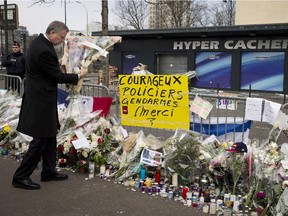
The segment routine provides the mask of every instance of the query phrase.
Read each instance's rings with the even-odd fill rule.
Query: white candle
[[[109,177],[110,175],[110,169],[106,169],[105,174],[106,177]]]
[[[20,145],[18,141],[16,141],[15,144],[15,149],[19,149],[20,147]]]
[[[239,211],[239,201],[234,201],[233,206],[233,212],[238,213]]]
[[[24,141],[21,146],[21,151],[23,152],[27,151],[27,145]]]
[[[219,209],[222,208],[223,204],[223,200],[219,199],[217,199],[216,207]]]
[[[105,165],[101,165],[100,168],[100,174],[104,175],[106,170],[106,166]]]
[[[208,213],[209,211],[209,205],[208,204],[204,204],[203,209],[203,213]]]
[[[231,195],[230,197],[230,201],[234,202],[236,199],[236,195]]]
[[[95,168],[95,163],[93,162],[89,162],[89,173],[88,178],[90,179],[94,178]]]
[[[210,203],[210,209],[209,213],[213,215],[214,214],[216,214],[216,203]]]
[[[173,173],[172,178],[172,185],[176,187],[178,186],[178,174],[177,173]]]

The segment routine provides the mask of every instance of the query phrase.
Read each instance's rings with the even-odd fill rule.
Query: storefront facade
[[[217,88],[229,90],[247,90],[250,88],[256,91],[266,91],[287,93],[288,69],[288,24],[275,24],[271,25],[256,25],[220,27],[213,27],[180,29],[150,30],[109,31],[109,36],[117,35],[122,37],[122,42],[115,45],[110,52],[110,65],[116,66],[119,70],[119,74],[130,74],[133,68],[140,62],[148,66],[148,70],[155,74],[169,74],[182,73],[192,70],[196,71],[198,78],[193,80],[193,86],[200,88]],[[96,31],[93,35],[99,35]]]

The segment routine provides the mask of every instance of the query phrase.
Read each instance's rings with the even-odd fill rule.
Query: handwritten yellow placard
[[[153,75],[149,76],[145,75],[142,76],[138,75],[119,75],[119,82],[120,104],[121,119],[122,125],[171,129],[177,129],[177,128],[189,130],[189,106],[188,83],[188,77],[184,75]]]

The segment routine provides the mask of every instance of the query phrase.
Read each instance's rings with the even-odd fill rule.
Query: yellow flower
[[[7,126],[4,126],[4,131],[8,133],[9,133],[11,129],[9,125],[5,125]]]
[[[271,148],[273,149],[270,149],[270,154],[272,155],[276,155],[277,156],[279,154],[277,150],[275,148]]]

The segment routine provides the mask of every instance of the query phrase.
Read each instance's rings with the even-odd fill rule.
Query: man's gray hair
[[[50,23],[46,30],[46,34],[51,34],[49,33],[53,30],[55,30],[56,33],[57,31],[57,33],[63,30],[66,30],[64,31],[69,32],[69,28],[64,23],[60,21],[54,21]]]

